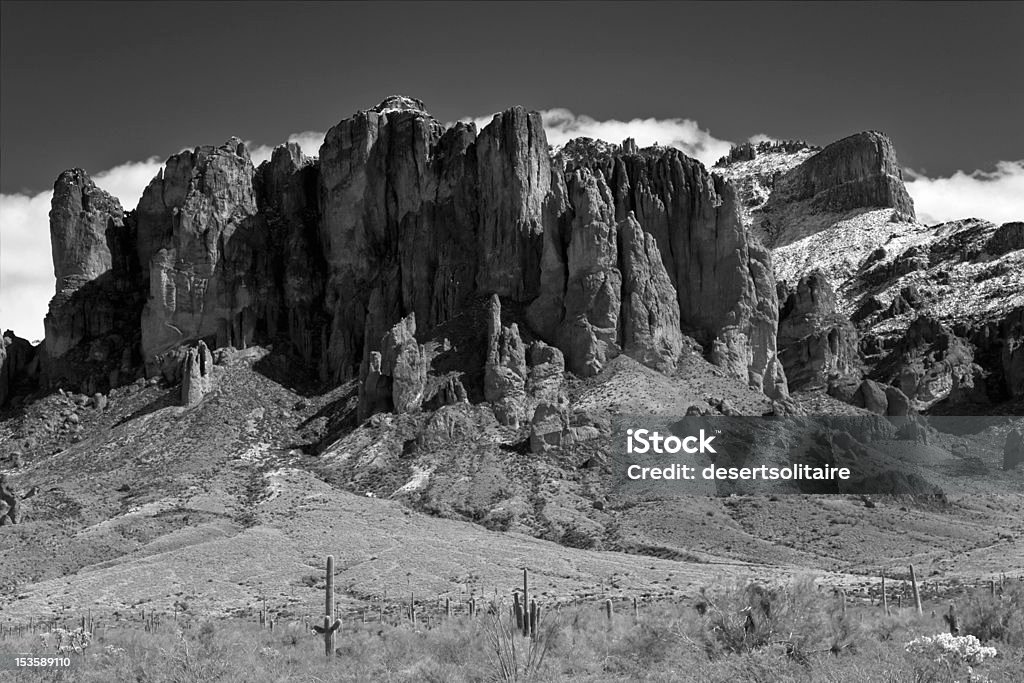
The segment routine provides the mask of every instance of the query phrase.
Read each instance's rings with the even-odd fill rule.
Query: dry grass
[[[905,652],[907,641],[943,630],[940,617],[918,616],[910,610],[886,618],[878,606],[848,605],[844,613],[840,598],[800,582],[780,590],[751,585],[704,592],[700,600],[686,604],[660,603],[643,605],[638,621],[624,605],[610,623],[599,603],[548,611],[539,637],[528,641],[514,631],[505,607],[473,619],[461,617],[440,621],[432,628],[369,623],[347,625],[338,638],[337,658],[324,658],[321,640],[296,623],[282,625],[272,633],[249,622],[225,621],[198,623],[182,630],[169,623],[154,633],[125,628],[100,632],[74,672],[21,675],[23,681],[136,681],[140,683],[380,681],[608,681],[612,680],[813,682],[870,681],[897,683],[943,682],[970,679],[966,666],[956,667]],[[1021,621],[1024,587],[1013,585],[993,599],[985,588],[971,595],[961,606],[961,631],[982,637],[999,651],[999,656],[973,669],[978,680],[1016,681],[1024,667],[1024,628]],[[39,650],[27,637],[21,641],[3,641],[0,649],[11,651]]]

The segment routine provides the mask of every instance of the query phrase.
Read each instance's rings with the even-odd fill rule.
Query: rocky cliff
[[[798,141],[740,146],[710,171],[675,149],[579,139],[550,151],[539,115],[516,106],[498,114],[479,132],[474,124],[441,125],[413,98],[395,96],[342,120],[328,132],[317,158],[307,158],[295,144],[281,146],[256,169],[240,139],[174,154],[146,189],[136,210],[126,212],[79,169],[62,173],[55,186],[51,225],[57,291],[47,317],[41,381],[94,393],[146,374],[181,381],[189,349],[201,341],[211,349],[268,345],[325,386],[358,380],[361,418],[380,411],[411,412],[465,401],[489,403],[502,424],[530,424],[542,403],[540,444],[559,441],[555,423],[569,428],[561,393],[530,394],[531,358],[559,354],[538,366],[563,367],[582,379],[601,374],[621,355],[670,375],[693,347],[728,375],[773,398],[869,377],[901,388],[919,409],[953,396],[1016,396],[1021,393],[1020,325],[1011,286],[1022,245],[1020,223],[992,226],[963,222],[928,229],[916,223],[891,141],[878,132],[859,133],[820,149]],[[912,319],[927,313],[951,355],[905,339]],[[978,315],[960,306],[959,291],[1007,296]],[[494,295],[501,314],[470,315]],[[449,327],[471,324],[482,329],[452,336]]]
[[[778,309],[770,256],[743,228],[732,187],[674,149],[606,145],[606,156],[575,164],[564,154],[551,158],[540,116],[518,106],[496,115],[479,133],[471,123],[442,127],[416,99],[395,96],[330,128],[317,159],[305,158],[295,144],[276,149],[271,160],[254,169],[244,144],[235,137],[219,147],[199,147],[173,155],[146,189],[136,210],[127,214],[80,171],[65,172],[58,181],[51,221],[59,293],[48,316],[46,345],[51,369],[64,357],[123,355],[117,369],[127,376],[141,363],[148,374],[179,380],[188,345],[201,340],[211,348],[274,344],[299,359],[326,384],[357,377],[363,385],[363,415],[420,403],[397,398],[395,384],[406,371],[423,374],[425,361],[412,358],[416,341],[457,316],[476,297],[495,295],[523,314],[518,323],[529,338],[559,348],[569,369],[581,376],[594,375],[621,352],[665,373],[674,370],[686,334],[701,343],[709,360],[773,397],[786,394],[786,381],[775,350]],[[49,372],[48,382],[87,382],[100,391],[118,379],[108,372],[101,380],[92,373]]]
[[[791,389],[808,390],[830,384],[832,393],[852,399],[861,372],[881,383],[879,391],[898,390],[919,410],[964,411],[989,410],[1020,397],[1018,312],[1024,305],[1024,290],[1020,276],[1024,230],[1020,222],[998,226],[972,218],[928,227],[917,222],[903,183],[892,143],[881,133],[867,132],[849,136],[818,151],[797,144],[738,147],[713,169],[746,192],[744,219],[749,229],[771,244],[781,308],[778,345]]]
[[[45,336],[42,357],[43,382],[50,384],[68,382],[91,394],[132,378],[131,373],[138,360],[139,312],[144,296],[140,284],[136,253],[136,232],[134,216],[126,215],[117,199],[97,187],[83,170],[75,169],[63,172],[55,183],[50,215],[50,231],[57,290],[44,320]]]

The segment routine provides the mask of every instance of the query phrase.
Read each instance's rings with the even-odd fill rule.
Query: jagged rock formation
[[[216,347],[282,342],[326,383],[357,377],[366,382],[391,328],[411,313],[424,333],[455,317],[471,296],[495,294],[528,308],[532,332],[561,349],[570,368],[582,375],[597,373],[608,359],[624,352],[657,369],[672,371],[686,333],[698,339],[713,362],[773,395],[787,391],[775,350],[777,308],[769,255],[743,231],[731,188],[674,149],[610,146],[573,168],[551,161],[540,117],[517,106],[499,114],[481,131],[461,122],[446,130],[415,99],[396,96],[340,122],[327,134],[318,159],[307,159],[295,145],[278,148],[270,161],[255,170],[240,140],[174,154],[147,188],[136,211],[126,217],[111,202],[86,199],[92,213],[71,221],[83,196],[101,198],[82,175],[71,174],[54,204],[55,262],[61,279],[76,283],[108,268],[126,291],[149,289],[143,309],[129,305],[126,325],[98,325],[81,335],[62,335],[56,322],[47,346],[71,348],[114,327],[135,328],[139,337],[120,341],[128,367],[140,355],[150,375],[160,370],[169,381],[177,379],[182,346],[201,339]],[[528,418],[516,404],[519,386],[505,387],[508,420]],[[119,233],[118,249],[105,249],[97,236],[105,220]],[[388,401],[386,391],[367,389],[363,411],[369,414]],[[458,401],[466,392],[453,385],[436,397]],[[390,372],[382,353],[379,378]],[[86,234],[79,244],[62,236]]]
[[[733,160],[715,167],[715,172],[734,180],[741,189],[746,210],[745,217],[752,231],[774,249],[827,229],[846,216],[871,209],[889,209],[899,221],[913,221],[915,217],[912,201],[906,191],[893,145],[887,137],[875,130],[852,135],[816,151],[811,148],[793,148],[769,149],[751,161]]]
[[[791,288],[784,282],[779,283],[780,318],[778,336],[779,357],[783,364],[790,389],[823,387],[835,377],[858,373],[857,331],[849,320],[837,313],[835,294],[825,277],[817,270],[799,280],[795,288]]]
[[[542,401],[536,406],[530,425],[530,436],[529,440],[531,452],[541,452],[546,450],[562,448],[573,443],[573,435],[569,427],[568,413],[566,406],[548,401]]]
[[[45,333],[42,361],[43,383],[50,386],[65,380],[89,394],[132,378],[135,361],[133,350],[138,334],[138,319],[141,296],[135,257],[134,217],[125,215],[118,200],[97,187],[82,169],[72,169],[61,174],[55,183],[50,215],[50,231],[57,290],[44,321]]]
[[[793,389],[821,387],[859,370],[852,316],[860,329],[861,353],[873,377],[902,389],[917,409],[949,396],[1012,396],[1024,393],[1019,323],[1007,307],[966,328],[934,309],[948,300],[935,291],[958,276],[945,266],[957,259],[976,259],[973,278],[985,288],[1009,280],[1018,259],[1021,224],[940,226],[927,238],[829,250],[863,262],[805,280],[791,248],[821,230],[841,230],[848,217],[883,209],[897,232],[915,225],[892,145],[878,132],[859,133],[820,150],[797,142],[738,147],[711,173],[675,149],[580,139],[550,156],[539,115],[515,107],[499,114],[479,133],[471,123],[442,127],[416,99],[396,96],[342,121],[328,132],[318,158],[306,158],[296,145],[282,146],[256,170],[239,139],[174,155],[147,189],[136,211],[127,214],[79,170],[58,179],[51,225],[59,290],[49,315],[44,374],[50,384],[69,381],[90,394],[134,376],[140,363],[176,382],[185,346],[203,340],[212,347],[273,344],[330,383],[360,378],[360,415],[386,410],[412,411],[485,398],[505,424],[529,424],[542,401],[551,402],[568,421],[559,392],[534,388],[526,350],[538,338],[564,365],[583,378],[599,373],[620,353],[670,374],[690,336],[714,364],[776,399]],[[433,377],[426,339],[477,297],[495,294],[515,311],[490,331],[497,345],[471,382],[453,366]],[[929,314],[975,351],[951,372],[938,371],[934,356],[896,348],[903,322]],[[770,237],[793,289],[776,287],[773,256],[750,232]]]
[[[914,319],[903,336],[887,356],[880,361],[874,373],[875,377],[899,387],[910,398],[925,407],[949,395],[955,384],[962,385],[973,376],[974,360],[972,347],[957,337],[938,320],[926,315],[921,315]]]
[[[492,294],[489,304],[487,327],[488,348],[484,372],[484,397],[491,404],[499,423],[518,427],[521,420],[526,417],[526,384],[527,372],[525,347],[519,334],[518,326],[514,323],[510,326],[503,326],[501,320],[501,304],[497,294]]]
[[[261,306],[276,301],[260,296],[262,270],[255,256],[265,249],[266,230],[260,229],[253,181],[254,172],[245,144],[235,137],[220,147],[201,147],[172,156],[162,171],[144,191],[137,211],[139,264],[148,274],[150,295],[142,314],[142,354],[149,361],[193,339],[211,338],[216,346],[244,348],[253,342]]]
[[[918,224],[904,186],[891,142],[880,133],[868,132],[850,136],[821,150],[739,147],[713,169],[740,187],[744,219],[752,231],[770,243],[777,280],[794,284],[817,270],[834,291],[836,322],[845,317],[855,325],[860,346],[857,354],[868,375],[907,391],[915,409],[955,410],[957,404],[972,412],[984,405],[1014,399],[1021,394],[1019,310],[1024,310],[1024,294],[1019,275],[1024,264],[1024,223],[1016,222],[998,226],[973,218],[931,226]],[[780,323],[780,351],[792,389],[819,387],[822,383],[805,379],[817,361],[812,351],[795,346],[783,313]],[[911,325],[921,316],[938,321],[945,329],[938,346],[949,346],[950,352],[917,343]],[[852,399],[854,391],[836,387],[834,393]],[[788,288],[779,293],[783,311]]]
[[[315,160],[305,156],[297,144],[289,143],[275,149],[269,162],[260,165],[256,173],[257,203],[269,234],[271,254],[282,254],[283,258],[268,257],[270,278],[275,290],[263,292],[272,298],[275,293],[280,297],[280,318],[268,320],[266,326],[285,335],[296,355],[324,381],[328,375],[325,353],[330,327],[324,303],[327,269],[320,237],[319,167]]]
[[[429,358],[426,349],[417,343],[415,314],[411,313],[396,324],[386,333],[380,343],[380,351],[371,352],[365,372],[359,399],[359,415],[362,420],[377,412],[411,413],[419,410],[423,403],[425,396]],[[450,390],[455,403],[465,396],[465,390],[459,391],[460,385],[452,385]]]
[[[554,221],[545,235],[541,277],[542,293],[529,308],[529,320],[542,336],[556,341],[566,352],[571,370],[582,377],[597,374],[608,360],[623,352],[665,372],[673,369],[682,346],[677,296],[653,236],[643,231],[632,212],[617,221],[613,197],[603,175],[584,167],[571,172],[564,187],[561,178],[556,178],[557,198],[554,202],[571,222]]]
[[[553,198],[549,205],[556,217],[545,235],[541,298],[531,308],[531,323],[548,339],[558,333],[559,290],[549,284],[572,279],[570,261],[575,237],[580,245],[609,231],[601,229],[612,219],[607,204],[613,204],[616,224],[631,220],[653,237],[677,299],[681,329],[702,344],[713,362],[772,396],[787,392],[782,366],[777,360],[775,342],[778,308],[770,254],[743,229],[733,187],[720,178],[711,176],[700,164],[676,150],[656,147],[629,154],[619,147],[568,144],[561,153],[566,189],[562,192],[558,178],[554,182]],[[612,349],[606,329],[613,321],[598,310],[596,329],[591,319],[583,325],[573,309],[565,307],[576,338],[591,339],[595,357]],[[615,280],[613,251],[577,248],[575,254],[600,257],[604,283]],[[658,354],[655,365],[667,365],[676,343],[674,336],[656,343],[669,349],[669,354]],[[616,314],[614,303],[606,304],[607,296],[595,296],[614,287],[595,288],[594,302]],[[675,312],[659,304],[657,308],[663,320],[671,320]],[[584,280],[593,287],[594,275]],[[570,368],[575,363],[569,352]]]
[[[204,396],[212,390],[214,382],[214,363],[212,355],[205,343],[201,340],[193,347],[189,348],[182,363],[181,402],[183,406],[193,406],[200,402]]]

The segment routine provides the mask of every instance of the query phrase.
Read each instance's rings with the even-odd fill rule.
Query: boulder
[[[569,427],[567,404],[561,404],[548,401],[541,401],[537,405],[530,423],[530,435],[529,440],[531,452],[537,453],[553,449],[561,449],[573,443],[573,433]]]
[[[867,379],[862,381],[853,397],[853,404],[857,406],[879,415],[886,415],[888,408],[888,398],[884,386],[872,380]]]

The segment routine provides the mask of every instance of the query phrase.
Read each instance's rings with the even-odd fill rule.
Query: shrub
[[[1024,646],[1024,583],[1012,582],[999,594],[993,597],[986,588],[975,590],[962,605],[958,605],[961,632],[975,636],[982,642],[998,641],[1016,646]]]
[[[705,651],[711,659],[726,654],[739,654],[770,647],[778,647],[790,657],[804,664],[812,654],[827,653],[835,654],[854,649],[863,634],[859,625],[843,612],[842,601],[819,593],[811,580],[802,580],[787,588],[770,589],[754,584],[712,595],[705,593],[700,609],[703,613],[701,636]]]

